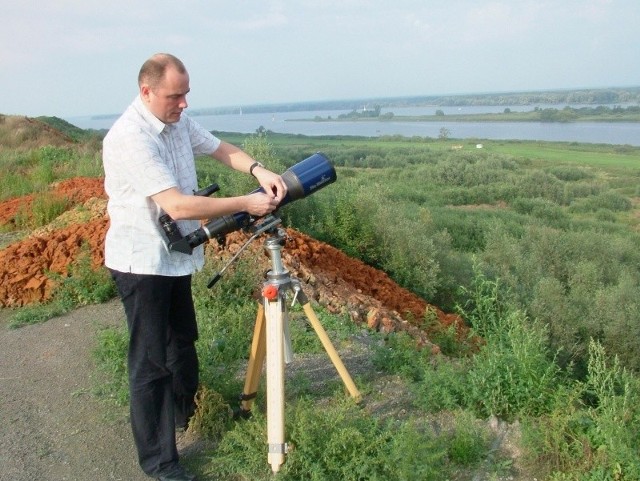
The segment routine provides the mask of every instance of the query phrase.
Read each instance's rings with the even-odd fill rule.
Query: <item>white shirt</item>
[[[105,190],[109,198],[107,208],[110,219],[110,224],[105,241],[105,266],[121,272],[175,276],[189,275],[203,267],[204,261],[203,246],[198,246],[191,255],[168,251],[165,234],[157,220],[163,212],[150,197],[171,187],[177,187],[183,194],[191,194],[198,189],[194,156],[214,153],[221,141],[183,113],[179,121],[173,124],[165,124],[153,115],[138,96],[114,124],[103,141],[103,161],[105,173]],[[177,221],[182,235],[187,235],[200,227],[200,222],[196,220]]]

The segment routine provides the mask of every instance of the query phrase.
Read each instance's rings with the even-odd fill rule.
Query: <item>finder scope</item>
[[[169,250],[191,255],[194,248],[213,238],[219,239],[236,230],[248,228],[259,219],[245,212],[238,212],[233,214],[208,220],[203,226],[189,234],[181,236],[174,223],[168,222],[165,215],[160,218],[160,223],[167,236]],[[278,209],[294,201],[309,196],[337,179],[335,170],[325,155],[318,152],[292,166],[281,175],[287,188],[287,194],[278,205]],[[209,195],[218,189],[212,190],[207,193],[200,193],[206,190],[198,191],[195,195]],[[264,189],[260,188],[249,193],[264,192]]]

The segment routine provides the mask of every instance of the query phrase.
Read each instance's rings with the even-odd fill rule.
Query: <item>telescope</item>
[[[169,250],[191,255],[194,248],[213,238],[220,240],[227,234],[240,229],[247,229],[261,218],[253,216],[246,212],[239,212],[209,220],[198,229],[186,235],[182,236],[174,220],[166,214],[160,217],[159,221],[167,237]],[[281,176],[287,188],[287,194],[278,206],[277,210],[294,201],[308,196],[334,182],[337,178],[335,170],[323,153],[317,152],[286,170]],[[218,190],[218,186],[214,184],[193,194],[209,196]],[[259,192],[264,192],[263,187],[253,191],[248,195]]]

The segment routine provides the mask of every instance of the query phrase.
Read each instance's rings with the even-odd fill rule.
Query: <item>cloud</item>
[[[288,21],[287,16],[280,12],[270,12],[262,16],[255,16],[252,18],[235,22],[236,27],[244,31],[251,31],[269,29],[282,26],[287,25]]]

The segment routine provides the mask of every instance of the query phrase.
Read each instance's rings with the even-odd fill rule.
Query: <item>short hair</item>
[[[145,61],[140,70],[138,77],[138,83],[140,87],[144,83],[146,83],[153,88],[157,87],[162,81],[168,67],[174,67],[182,74],[186,73],[186,68],[181,60],[173,55],[166,53],[157,53],[146,61]]]

